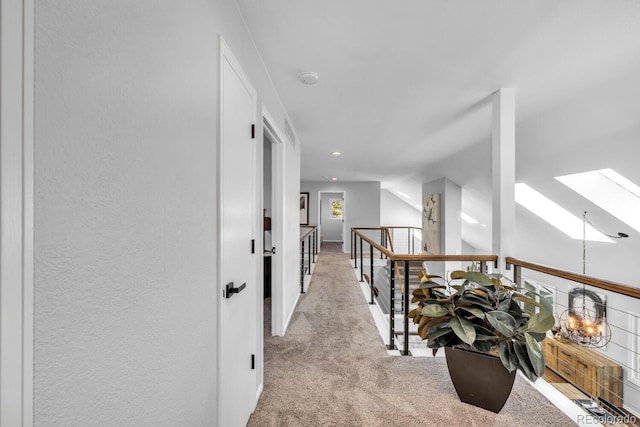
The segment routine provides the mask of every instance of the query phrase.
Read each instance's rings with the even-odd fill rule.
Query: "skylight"
[[[477,224],[478,222],[478,221],[466,214],[462,212],[461,213],[461,219],[462,219],[468,223],[471,224]]]
[[[583,238],[583,220],[571,213],[524,183],[518,183],[515,187],[515,194],[516,202],[572,238],[580,240]],[[586,223],[586,240],[613,243],[613,241],[590,225]]]
[[[640,232],[640,187],[611,169],[600,170],[556,177],[556,179],[601,208],[636,230]]]

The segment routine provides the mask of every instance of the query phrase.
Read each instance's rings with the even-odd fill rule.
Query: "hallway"
[[[510,398],[499,415],[459,402],[449,378],[444,358],[418,358],[389,356],[379,335],[350,263],[349,254],[321,251],[308,292],[301,296],[285,337],[265,336],[265,369],[264,390],[248,426],[395,426],[414,425],[437,426],[459,425],[472,426],[506,426],[529,425],[535,419],[535,426],[570,426],[575,424],[518,376]]]

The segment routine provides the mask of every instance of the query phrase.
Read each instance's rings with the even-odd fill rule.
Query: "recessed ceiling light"
[[[334,156],[340,156],[342,153],[339,151],[334,151],[330,153]]]
[[[579,240],[583,238],[583,226],[585,227],[586,235],[586,240],[613,243],[613,241],[590,225],[584,224],[582,220],[524,183],[519,183],[515,185],[515,198],[518,203],[572,238]]]
[[[302,83],[309,85],[313,85],[317,83],[319,79],[319,75],[315,72],[307,71],[308,72],[304,72],[300,73],[299,78]]]
[[[336,177],[332,177],[331,179],[332,181],[336,181],[338,179]]]
[[[397,190],[397,194],[407,199],[411,199],[411,197],[405,193],[398,191]]]

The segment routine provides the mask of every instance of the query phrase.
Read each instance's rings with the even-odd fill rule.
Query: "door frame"
[[[321,220],[322,212],[321,202],[323,193],[332,194],[342,194],[342,198],[344,202],[343,205],[342,232],[343,253],[345,251],[346,237],[346,228],[347,214],[348,204],[346,200],[347,199],[347,195],[345,190],[319,190],[318,193],[317,205],[318,207],[317,219],[318,229],[318,240],[320,245],[322,241],[322,225]]]
[[[222,366],[222,328],[223,324],[222,311],[222,305],[225,301],[223,294],[222,273],[220,268],[222,264],[223,225],[222,221],[224,208],[222,198],[218,195],[217,218],[217,250],[216,259],[217,269],[216,286],[217,310],[216,317],[217,323],[216,327],[217,335],[216,386],[217,394],[216,399],[217,425],[225,425],[225,420],[221,419],[222,396],[226,387],[221,381],[223,369],[229,368]],[[253,116],[254,132],[259,132],[260,126],[257,121],[258,115],[257,93],[253,85],[221,34],[219,40],[219,86],[219,114],[217,164],[217,194],[220,195],[222,188],[222,182],[221,177],[224,166],[222,156],[222,147],[223,139],[222,116],[224,112],[224,101],[223,97],[224,77],[222,70],[223,61],[228,61],[240,79],[246,86],[251,88],[253,93]],[[262,149],[258,143],[263,137],[254,138],[253,142],[257,145],[254,159],[247,164],[256,171],[254,179],[252,196],[254,210],[251,222],[255,251],[258,253],[262,239],[257,231],[262,229],[262,211],[258,212],[256,208],[262,206],[262,180],[259,173],[262,169],[260,162]],[[256,252],[253,257],[254,282],[256,290],[256,300],[260,300],[262,279],[261,275],[263,258]],[[253,413],[261,392],[261,382],[258,378],[256,386],[255,400],[251,403]],[[254,328],[262,325],[261,310],[256,314],[257,320]],[[256,329],[257,341],[262,329]],[[256,370],[257,379],[262,368]],[[261,348],[255,343],[257,353]],[[256,354],[259,361],[262,359]],[[246,130],[249,132],[249,125]]]
[[[284,278],[285,264],[284,254],[285,208],[285,170],[285,150],[284,141],[286,141],[284,134],[279,128],[276,122],[264,104],[262,104],[262,123],[263,129],[261,136],[266,132],[272,141],[272,222],[272,242],[277,251],[272,256],[272,291],[271,301],[272,305],[272,336],[284,336],[287,318],[284,312],[285,300]],[[264,328],[261,316],[259,328]],[[263,308],[261,304],[258,310],[261,314]],[[263,350],[262,341],[258,349]],[[260,358],[261,364],[263,360],[263,353]],[[262,209],[265,201],[262,201]]]
[[[34,80],[35,13],[33,0],[0,0],[0,7],[0,170],[0,225],[1,229],[0,238],[0,425],[18,425],[24,427],[33,426],[34,294]]]

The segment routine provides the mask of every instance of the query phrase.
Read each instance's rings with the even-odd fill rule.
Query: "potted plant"
[[[444,347],[450,374],[458,395],[462,401],[496,412],[501,410],[510,393],[517,369],[522,371],[529,380],[534,381],[544,373],[545,365],[541,342],[555,323],[551,304],[543,298],[538,301],[520,292],[512,285],[504,283],[505,278],[499,275],[489,275],[475,271],[454,271],[447,282],[439,276],[419,272],[420,287],[413,292],[412,302],[419,305],[408,314],[418,326],[418,333],[435,354],[439,348]],[[530,308],[535,307],[534,312],[524,309],[522,305]]]

